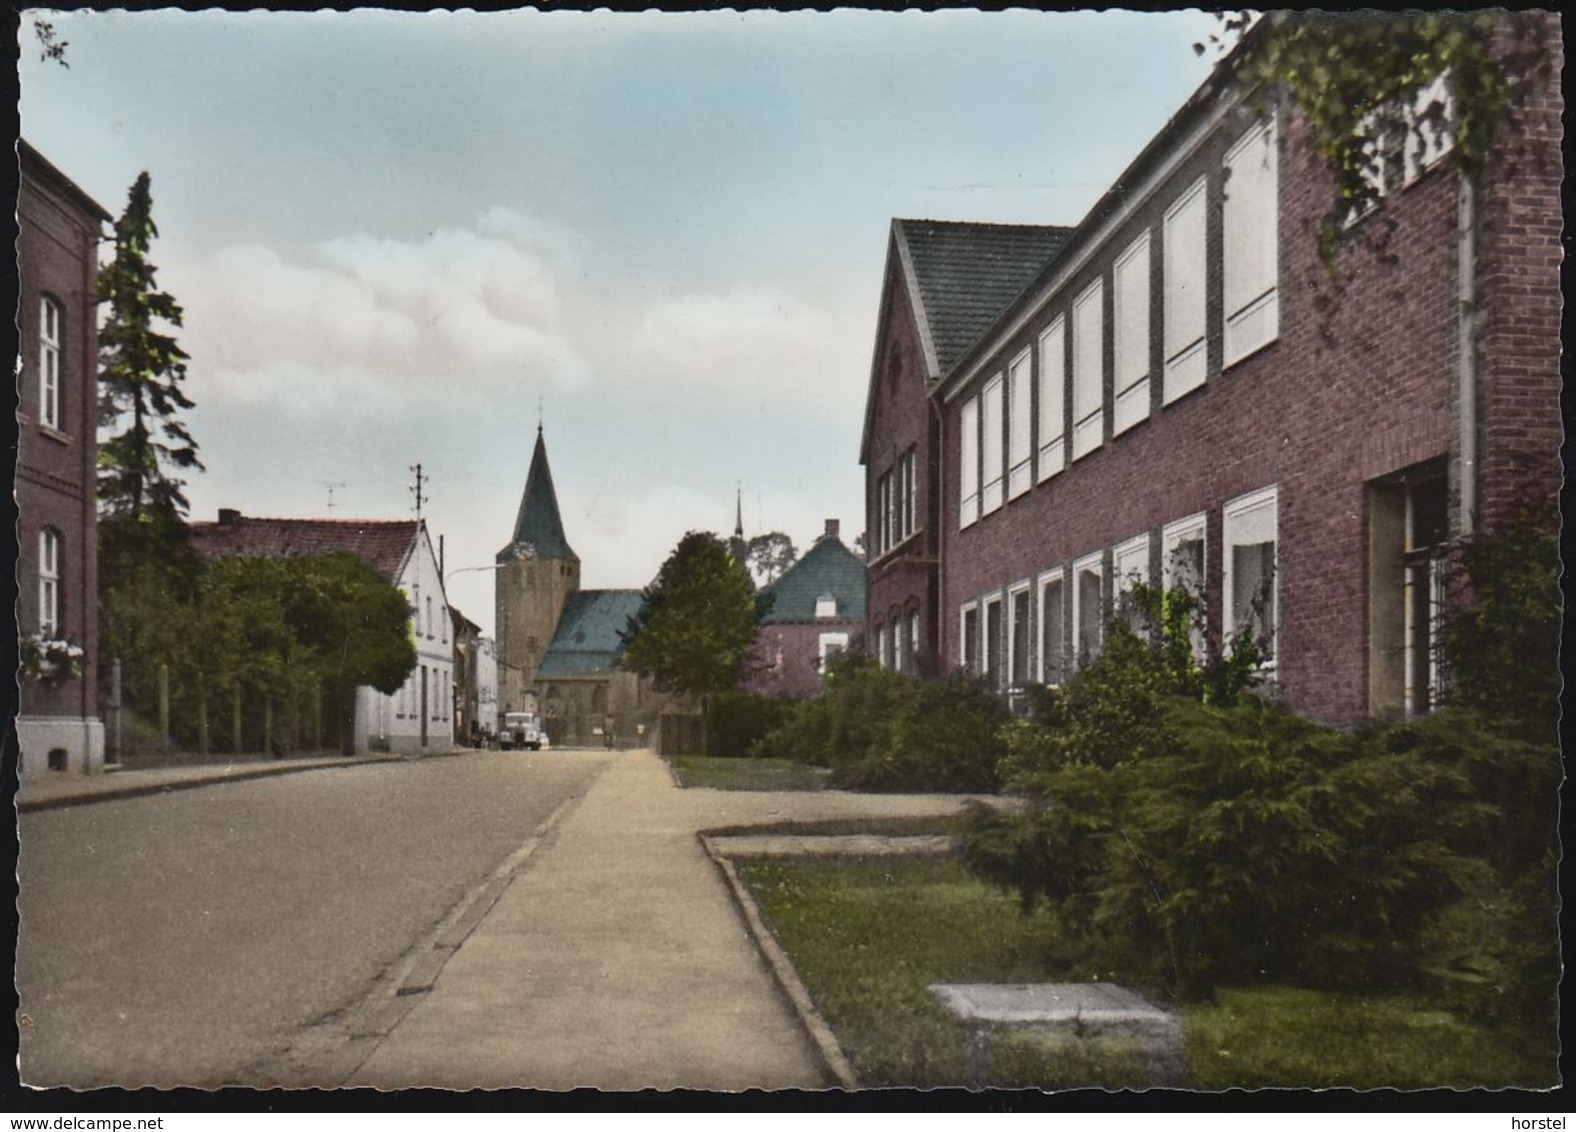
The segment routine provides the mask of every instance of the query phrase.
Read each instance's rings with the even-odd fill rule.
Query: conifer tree
[[[153,219],[149,174],[143,171],[129,191],[127,207],[115,226],[115,258],[99,275],[99,300],[109,304],[109,316],[100,334],[101,354],[99,426],[110,433],[100,442],[98,493],[103,517],[161,526],[184,515],[188,506],[177,471],[202,469],[196,444],[180,415],[194,404],[183,390],[187,355],[165,328],[182,325],[182,308],[171,295],[158,289],[155,267],[148,258],[151,242],[159,234]]]

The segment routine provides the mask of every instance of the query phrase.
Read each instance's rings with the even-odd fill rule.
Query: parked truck
[[[542,750],[548,745],[547,735],[541,726],[539,716],[533,712],[509,712],[504,715],[503,726],[499,734],[500,747],[504,750],[517,750],[521,749]]]

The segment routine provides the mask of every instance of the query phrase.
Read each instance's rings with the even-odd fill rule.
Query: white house
[[[452,623],[439,566],[425,522],[416,520],[389,521],[252,518],[230,509],[221,509],[217,523],[194,523],[189,526],[193,548],[205,559],[229,556],[276,558],[341,551],[355,554],[403,592],[411,608],[411,630],[418,661],[403,687],[390,696],[364,686],[357,691],[353,745],[354,752],[446,750],[453,744],[453,670]]]
[[[425,523],[396,524],[413,529],[405,553],[391,581],[404,593],[412,608],[412,633],[418,660],[404,686],[391,696],[367,687],[358,689],[356,709],[356,751],[381,750],[408,752],[450,748],[453,736],[453,661],[452,620],[444,591],[440,568]]]

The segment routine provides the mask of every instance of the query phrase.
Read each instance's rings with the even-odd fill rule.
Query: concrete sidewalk
[[[756,948],[725,882],[695,835],[702,829],[757,822],[951,813],[963,804],[958,797],[679,790],[664,763],[648,750],[618,755],[548,837],[416,1002],[345,1083],[374,1087],[668,1089],[822,1088],[832,1084],[823,1063]]]
[[[16,808],[22,812],[64,807],[326,768],[356,766],[452,753],[448,751],[434,751],[422,756],[379,754],[344,757],[268,759],[261,758],[170,766],[117,769],[95,774],[37,774],[21,779],[16,796]]]

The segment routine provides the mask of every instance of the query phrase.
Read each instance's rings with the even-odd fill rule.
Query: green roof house
[[[854,645],[862,633],[866,614],[866,571],[864,563],[840,540],[838,520],[827,520],[825,532],[799,561],[783,573],[764,593],[770,603],[746,661],[741,683],[746,691],[769,696],[803,698],[818,694],[825,659]]]

